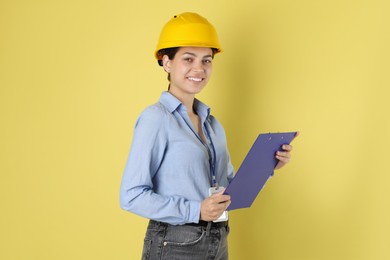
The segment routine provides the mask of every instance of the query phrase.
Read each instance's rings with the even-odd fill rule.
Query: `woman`
[[[222,126],[210,113],[210,108],[194,97],[206,86],[211,74],[214,55],[222,51],[215,29],[206,19],[195,13],[183,13],[172,18],[163,28],[155,54],[156,59],[168,74],[169,86],[167,91],[162,93],[159,102],[146,108],[141,114],[136,123],[132,146],[122,179],[120,199],[122,208],[146,218],[150,219],[144,242],[142,259],[200,259],[228,259],[227,237],[229,230],[227,219],[216,222],[230,204],[230,196],[219,193],[209,196],[209,188],[221,186],[226,187],[234,175],[227,148],[225,132]],[[279,160],[278,169],[289,161],[292,146],[286,145],[283,151],[276,155]]]

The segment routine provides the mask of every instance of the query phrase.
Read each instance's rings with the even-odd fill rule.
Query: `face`
[[[178,97],[193,96],[201,91],[207,83],[211,75],[213,54],[211,48],[201,47],[181,47],[175,55],[174,59],[170,60],[167,55],[163,57],[163,66],[166,72],[170,73],[170,92]]]

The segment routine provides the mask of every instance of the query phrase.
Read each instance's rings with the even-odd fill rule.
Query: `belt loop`
[[[210,222],[212,221],[208,222],[206,230],[206,235],[209,236],[210,235],[210,231],[212,226],[212,222]]]

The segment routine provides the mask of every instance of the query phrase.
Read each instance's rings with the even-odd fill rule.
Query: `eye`
[[[192,58],[188,57],[183,59],[185,60],[185,61],[189,63],[190,63],[194,60]]]
[[[212,60],[210,59],[207,59],[203,60],[203,63],[206,64],[211,64],[212,62]]]

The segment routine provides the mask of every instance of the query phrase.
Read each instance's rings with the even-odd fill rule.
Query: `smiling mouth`
[[[188,79],[191,81],[200,82],[204,79],[202,78],[192,77],[188,77]]]

